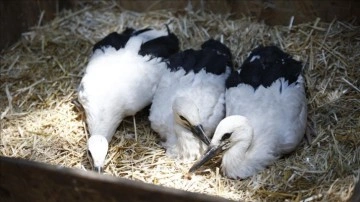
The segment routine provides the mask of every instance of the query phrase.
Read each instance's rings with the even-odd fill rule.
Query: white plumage
[[[307,105],[303,79],[301,75],[301,63],[292,59],[289,55],[283,52],[278,48],[274,46],[262,47],[253,50],[250,56],[246,59],[239,72],[233,72],[227,81],[226,100],[226,118],[222,120],[219,124],[209,147],[203,158],[193,165],[189,172],[194,171],[218,153],[224,151],[222,162],[222,170],[224,174],[231,178],[238,178],[242,179],[253,175],[260,171],[284,154],[292,152],[298,145],[302,139],[305,132],[307,116]]]
[[[147,29],[136,31],[132,29],[128,29],[120,34],[114,33],[110,34],[94,46],[94,52],[89,61],[79,87],[79,100],[84,108],[86,113],[86,119],[90,136],[88,143],[88,149],[94,162],[95,169],[99,170],[103,167],[109,143],[121,121],[127,116],[135,115],[139,111],[151,103],[154,94],[161,76],[166,68],[166,64],[163,60],[163,57],[167,57],[178,51],[178,42],[175,36],[165,31]],[[162,50],[162,57],[157,57]],[[156,50],[161,46],[161,50]]]
[[[205,143],[209,143],[207,137],[211,137],[218,123],[225,116],[225,102],[224,98],[225,88],[225,81],[230,72],[231,64],[231,57],[230,50],[224,45],[217,41],[210,39],[202,45],[202,49],[197,51],[190,49],[170,57],[167,70],[161,78],[152,103],[149,117],[152,129],[158,133],[162,139],[167,154],[172,157],[186,160],[193,160],[199,157],[206,148]]]

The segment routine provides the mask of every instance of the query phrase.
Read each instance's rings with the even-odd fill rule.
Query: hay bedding
[[[161,29],[167,22],[180,39],[182,49],[193,47],[198,48],[201,42],[211,37],[223,40],[232,50],[235,64],[241,64],[249,51],[258,45],[276,44],[305,63],[305,75],[307,87],[309,112],[309,120],[316,134],[312,136],[312,141],[309,145],[304,141],[296,152],[285,158],[281,159],[261,173],[243,181],[231,180],[223,177],[215,165],[188,179],[185,175],[190,165],[175,161],[165,156],[162,148],[157,144],[158,138],[151,129],[147,117],[149,111],[145,110],[136,115],[134,123],[132,117],[127,118],[119,127],[112,141],[105,170],[106,174],[190,191],[210,194],[236,200],[243,199],[247,201],[285,201],[346,201],[352,192],[355,180],[359,177],[360,153],[360,82],[360,27],[353,22],[343,22],[335,20],[330,23],[324,23],[319,20],[294,26],[269,26],[259,23],[248,17],[233,20],[230,15],[216,15],[206,11],[194,11],[183,9],[176,11],[162,11],[139,13],[122,10],[116,3],[105,2],[89,3],[79,3],[78,10],[61,12],[54,20],[42,26],[37,26],[24,33],[19,41],[1,53],[1,97],[1,129],[0,154],[4,156],[17,157],[42,162],[87,170],[91,168],[86,155],[86,141],[87,137],[82,109],[76,106],[76,89],[87,63],[93,44],[112,31],[121,31],[128,26],[139,28],[150,26]]]

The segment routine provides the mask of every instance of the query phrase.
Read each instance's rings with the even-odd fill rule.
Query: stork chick
[[[167,154],[172,157],[181,159],[185,161],[192,161],[199,157],[206,147],[210,142],[209,140],[219,122],[225,115],[224,97],[225,91],[225,82],[230,73],[232,66],[230,50],[225,45],[218,41],[211,39],[202,44],[201,50],[197,50],[189,49],[171,56],[167,65],[167,70],[161,78],[152,103],[149,117],[152,129],[158,133],[162,139]]]
[[[200,160],[192,166],[189,172],[193,172],[206,162],[217,154],[223,151],[222,163],[221,167],[224,174],[230,178],[241,179],[251,176],[262,170],[281,156],[293,152],[304,136],[306,126],[307,114],[307,105],[303,78],[301,75],[302,66],[300,62],[296,61],[277,47],[275,46],[268,46],[254,49],[250,55],[245,61],[239,71],[234,71],[227,80],[226,85],[226,118],[221,121],[217,127],[215,133],[207,150]]]
[[[126,30],[119,34],[115,32],[111,33],[94,45],[93,53],[87,65],[86,70],[78,89],[79,100],[85,110],[86,116],[86,120],[90,136],[88,140],[88,151],[92,158],[94,169],[100,172],[104,165],[109,144],[119,124],[125,117],[134,115],[146,106],[150,105],[154,94],[161,76],[166,69],[165,59],[179,50],[179,42],[176,36],[168,31],[148,29],[135,30],[131,28],[127,28]]]

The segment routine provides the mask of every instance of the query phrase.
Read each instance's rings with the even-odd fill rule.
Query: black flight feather
[[[162,36],[148,41],[141,45],[139,52],[139,54],[143,56],[146,55],[150,55],[154,57],[158,57],[167,58],[176,53],[179,51],[179,41],[177,37],[172,33],[168,30],[168,35],[166,36]]]
[[[179,41],[177,37],[172,33],[171,34],[168,28],[168,35],[159,37],[148,41],[142,44],[138,53],[143,56],[146,55],[150,55],[153,57],[158,57],[167,58],[171,55],[179,51]],[[117,50],[124,48],[126,44],[131,37],[136,36],[145,32],[152,30],[151,28],[147,28],[139,30],[135,30],[132,28],[127,28],[121,33],[113,32],[109,34],[101,40],[94,45],[93,51],[104,48],[109,47],[113,47]]]
[[[118,50],[121,48],[123,48],[128,41],[134,31],[134,29],[132,28],[127,28],[120,34],[116,33],[118,32],[113,32],[109,34],[93,46],[93,52],[94,52],[98,49],[100,49],[108,47],[112,47]]]
[[[290,55],[284,52],[279,48],[275,46],[261,46],[254,49],[241,66],[240,71],[235,71],[231,73],[226,82],[226,88],[236,87],[238,84],[242,83],[250,85],[255,89],[256,89],[261,85],[265,87],[268,87],[274,82],[280,78],[284,78],[288,83],[289,85],[297,80],[299,75],[301,74],[302,68],[301,62],[292,59]]]
[[[211,39],[202,44],[202,50],[197,50],[189,49],[178,53],[173,55],[169,59],[168,64],[168,68],[172,71],[176,71],[180,69],[180,68],[184,69],[186,73],[193,71],[195,74],[203,69],[207,72],[218,75],[223,74],[226,70],[226,66],[232,68],[231,53],[229,49],[225,45],[218,41]]]

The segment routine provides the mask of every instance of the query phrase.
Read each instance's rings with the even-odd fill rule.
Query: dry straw
[[[221,40],[230,47],[234,56],[234,62],[239,66],[250,51],[258,45],[276,44],[304,63],[304,72],[307,88],[309,112],[309,126],[313,127],[310,144],[304,140],[297,151],[287,157],[281,159],[259,174],[242,181],[228,179],[222,176],[217,164],[209,164],[208,168],[195,175],[185,176],[191,164],[182,164],[164,155],[164,151],[158,144],[159,139],[151,129],[147,118],[148,108],[135,116],[136,131],[132,117],[125,119],[118,129],[112,141],[105,170],[106,174],[190,191],[216,195],[235,200],[244,199],[248,201],[347,201],[352,191],[355,180],[359,177],[360,153],[360,27],[353,22],[344,22],[336,20],[326,24],[320,20],[299,25],[281,26],[270,26],[257,22],[250,18],[232,19],[230,15],[222,15],[181,9],[177,11],[162,11],[139,13],[124,10],[114,3],[103,2],[89,3],[80,5],[78,10],[64,10],[52,21],[42,26],[37,26],[24,33],[19,41],[1,53],[0,85],[1,127],[0,154],[4,156],[16,157],[74,168],[89,170],[90,165],[86,155],[86,134],[83,110],[76,105],[76,89],[85,68],[94,43],[112,31],[120,32],[126,27],[143,28],[149,26],[160,28],[169,23],[172,31],[177,34],[181,42],[181,48],[198,48],[201,42],[211,37]]]

